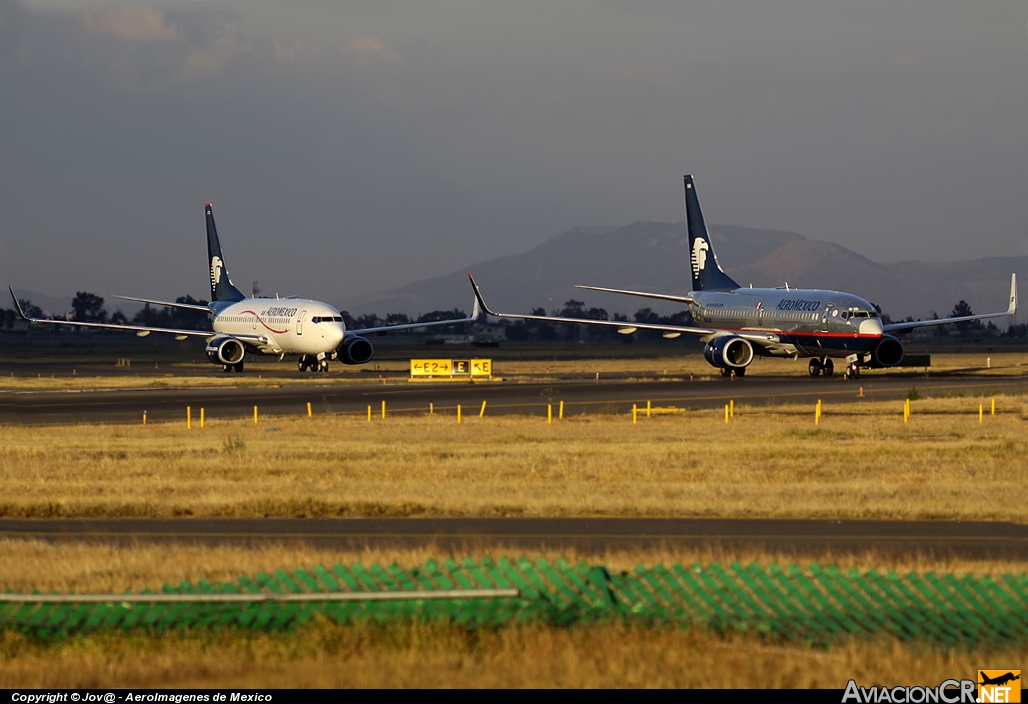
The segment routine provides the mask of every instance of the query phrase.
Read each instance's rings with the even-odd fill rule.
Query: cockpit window
[[[343,322],[343,318],[340,316],[315,316],[311,318],[313,324],[318,324],[324,322]]]

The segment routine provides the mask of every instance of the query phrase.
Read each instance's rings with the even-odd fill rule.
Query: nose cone
[[[325,331],[326,340],[332,345],[332,349],[338,348],[345,336],[344,327],[343,323],[333,323],[328,325]]]
[[[876,318],[861,320],[859,328],[859,334],[864,335],[868,335],[881,336],[883,333],[883,327],[880,319]]]

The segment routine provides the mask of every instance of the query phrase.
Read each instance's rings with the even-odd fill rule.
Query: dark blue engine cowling
[[[206,348],[206,352],[211,362],[215,364],[225,365],[238,363],[242,361],[245,353],[244,344],[234,337],[218,337],[210,341]]]
[[[344,364],[353,365],[365,364],[373,359],[374,355],[374,348],[370,341],[360,336],[347,334],[337,351],[337,356]]]
[[[880,367],[890,367],[899,365],[903,361],[905,352],[902,342],[896,338],[890,335],[883,335],[881,340],[872,352],[872,360],[873,366]]]
[[[752,362],[754,355],[754,350],[752,344],[744,338],[732,335],[724,335],[716,338],[707,343],[704,349],[704,356],[708,363],[716,367],[734,369],[744,368]]]

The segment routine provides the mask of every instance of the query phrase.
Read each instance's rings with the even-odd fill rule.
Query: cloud
[[[227,60],[233,57],[250,52],[252,48],[244,39],[239,31],[232,24],[226,24],[217,39],[208,47],[195,49],[188,54],[183,63],[180,75],[187,77],[191,77],[207,75],[217,72]]]
[[[123,9],[102,11],[87,11],[82,14],[83,25],[90,31],[109,35],[126,41],[147,42],[163,42],[178,41],[183,38],[177,27],[167,23],[163,11],[145,8],[127,8]]]
[[[379,37],[369,35],[356,38],[347,44],[343,49],[343,53],[354,57],[359,64],[366,64],[380,62],[394,64],[399,63],[404,59],[398,52],[390,47]]]

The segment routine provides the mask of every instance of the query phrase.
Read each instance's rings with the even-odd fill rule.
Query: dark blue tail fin
[[[211,301],[241,301],[246,297],[232,284],[225,264],[213,217],[211,203],[206,203],[205,208],[208,250],[210,270],[211,292]]]
[[[684,175],[685,191],[685,207],[691,257],[692,291],[710,290],[733,290],[739,288],[738,284],[724,273],[719,266],[706,227],[691,175]]]

